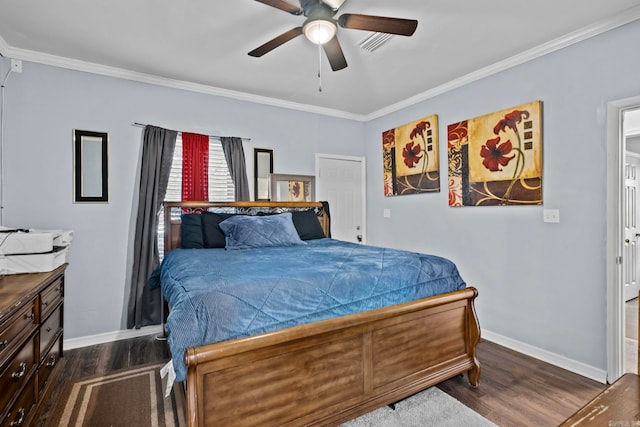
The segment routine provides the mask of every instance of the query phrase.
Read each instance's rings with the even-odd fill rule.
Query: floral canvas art
[[[447,130],[448,156],[449,206],[537,205],[542,204],[542,105],[541,100],[449,125]]]
[[[308,188],[306,187],[304,182],[300,181],[289,181],[288,186],[288,201],[309,201],[309,195]]]
[[[382,132],[383,150],[384,195],[388,196],[434,192],[440,192],[438,137],[438,115],[432,115],[386,131]]]

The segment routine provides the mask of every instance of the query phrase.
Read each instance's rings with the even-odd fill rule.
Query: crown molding
[[[120,68],[53,55],[35,51],[10,47],[0,41],[0,53],[5,57],[67,69],[156,85],[244,101],[317,114],[359,121],[363,121],[366,116],[333,109],[287,101],[275,98],[261,96],[244,92],[236,91],[200,84],[142,73]]]
[[[580,29],[496,63],[460,77],[422,93],[369,114],[364,117],[366,122],[400,110],[479,80],[500,72],[559,50],[611,30],[640,19],[640,6],[636,6],[612,18]]]
[[[10,58],[68,69],[184,90],[305,112],[364,122],[372,120],[403,109],[513,67],[519,65],[587,39],[640,19],[640,6],[635,6],[620,14],[611,18],[575,31],[491,65],[475,71],[397,103],[393,104],[369,114],[357,114],[339,110],[298,103],[205,85],[136,72],[124,69],[52,55],[39,52],[12,47],[0,36],[0,55]]]

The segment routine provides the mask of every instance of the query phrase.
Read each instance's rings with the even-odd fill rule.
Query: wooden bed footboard
[[[470,383],[477,386],[481,369],[476,354],[476,347],[480,339],[480,331],[474,307],[477,291],[474,287],[463,290],[398,305],[294,327],[260,335],[188,349],[185,357],[188,369],[186,385],[188,426],[265,426],[336,425],[380,407],[400,400],[461,373],[467,372]]]

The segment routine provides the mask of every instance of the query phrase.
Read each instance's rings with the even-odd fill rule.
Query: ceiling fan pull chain
[[[322,92],[322,83],[321,74],[322,54],[322,50],[321,45],[318,45],[318,51],[319,55],[318,56],[319,60],[318,65],[318,73],[319,85],[319,89],[318,87],[319,92]]]

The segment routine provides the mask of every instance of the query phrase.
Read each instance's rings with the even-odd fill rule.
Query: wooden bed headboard
[[[253,215],[260,213],[281,213],[291,211],[298,211],[314,209],[326,236],[331,238],[329,208],[327,202],[283,202],[255,201],[225,202],[211,202],[190,201],[186,202],[163,202],[165,231],[164,244],[165,254],[173,249],[181,247],[181,215],[185,213],[200,213],[204,211]]]

